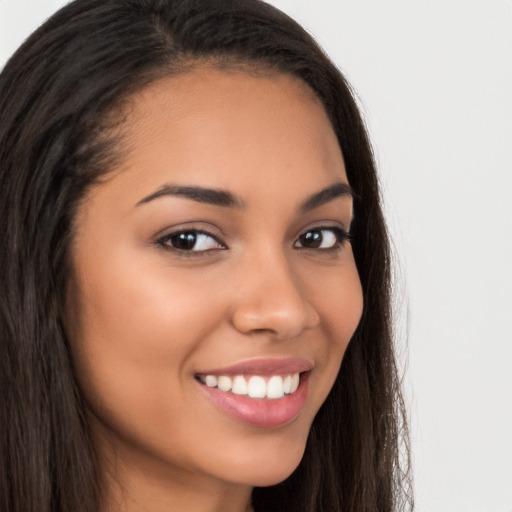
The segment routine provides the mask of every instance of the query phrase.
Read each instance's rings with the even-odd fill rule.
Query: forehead
[[[322,104],[309,87],[296,77],[275,73],[258,74],[239,71],[198,68],[188,72],[160,79],[146,87],[130,99],[124,129],[126,150],[115,178],[131,184],[130,189],[143,195],[166,183],[179,183],[231,190],[242,197],[263,187],[267,190],[287,188],[288,192],[302,195],[329,185],[335,181],[347,181],[343,161],[337,139]]]

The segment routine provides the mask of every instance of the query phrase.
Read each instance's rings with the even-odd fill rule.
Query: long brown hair
[[[62,9],[33,34],[12,57],[0,75],[0,341],[0,511],[92,512],[98,509],[98,478],[94,452],[85,420],[83,399],[75,380],[61,316],[69,272],[69,252],[77,206],[89,187],[111,169],[116,156],[115,115],[125,98],[153,80],[205,61],[220,67],[252,67],[293,74],[310,86],[324,105],[339,140],[351,186],[356,196],[353,249],[364,293],[363,318],[347,350],[335,385],[314,421],[302,463],[288,479],[273,487],[254,489],[254,506],[258,512],[387,512],[412,509],[407,428],[393,345],[389,242],[381,208],[380,193],[371,147],[348,83],[307,32],[285,14],[259,0],[76,0]]]

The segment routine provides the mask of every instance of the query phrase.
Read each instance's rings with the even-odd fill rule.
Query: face
[[[205,68],[155,82],[132,99],[125,130],[127,147],[122,164],[105,181],[90,190],[77,215],[72,255],[74,268],[68,324],[76,372],[87,403],[90,424],[101,460],[109,461],[118,478],[131,482],[158,481],[204,489],[214,485],[250,487],[275,484],[288,477],[301,460],[311,423],[334,383],[345,350],[362,314],[362,293],[348,235],[352,216],[352,199],[338,142],[321,104],[300,80],[283,75],[254,76],[240,72],[228,73]]]

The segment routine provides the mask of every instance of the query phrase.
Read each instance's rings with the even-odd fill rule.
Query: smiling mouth
[[[200,382],[211,388],[217,389],[223,392],[230,393],[255,399],[266,399],[273,400],[282,398],[286,395],[290,395],[296,392],[299,386],[300,380],[300,373],[292,373],[294,374],[265,376],[257,375],[239,375],[235,376],[221,375],[213,375],[197,374],[196,377]]]
[[[271,428],[282,427],[295,421],[303,409],[307,400],[310,371],[292,373],[267,375],[247,374],[224,375],[220,373],[216,375],[210,373],[196,374],[195,378],[199,385],[201,390],[206,396],[217,408],[236,420],[261,428]]]

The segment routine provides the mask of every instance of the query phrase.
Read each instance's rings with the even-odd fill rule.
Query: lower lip
[[[268,399],[250,398],[246,395],[237,395],[231,392],[224,392],[216,388],[209,387],[202,383],[198,383],[214,404],[229,415],[244,423],[267,428],[283,426],[291,422],[298,417],[306,401],[308,389],[309,372],[301,374],[299,385],[295,392],[278,399]]]

